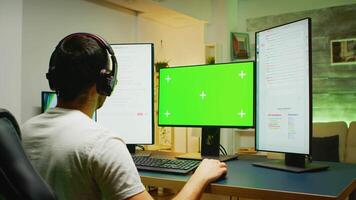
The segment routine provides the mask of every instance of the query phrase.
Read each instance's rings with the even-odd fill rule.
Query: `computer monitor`
[[[47,111],[48,109],[56,107],[57,103],[57,96],[55,92],[43,91],[41,93],[41,111],[42,113]]]
[[[286,153],[285,163],[277,163],[277,168],[288,170],[294,167],[305,169],[305,155],[310,154],[310,146],[312,127],[312,118],[311,55],[311,19],[307,18],[265,30],[256,33],[256,101],[256,149],[263,151],[281,152]],[[271,167],[269,162],[266,167]]]
[[[243,62],[216,64],[165,68],[160,70],[159,77],[158,125],[164,126],[203,127],[202,144],[201,156],[219,156],[219,130],[223,127],[232,127],[249,128],[254,126],[254,62],[252,61]]]
[[[41,94],[41,111],[42,113],[47,111],[48,109],[56,107],[57,103],[57,96],[55,92],[51,91],[42,91]],[[92,119],[96,121],[96,112],[94,112]]]
[[[118,83],[110,97],[107,97],[103,107],[97,110],[98,113],[97,122],[103,125],[107,128],[115,132],[128,146],[130,151],[133,153],[135,149],[135,144],[153,144],[154,139],[154,135],[153,86],[154,69],[153,66],[153,44],[149,43],[140,44],[134,43],[136,44],[110,44],[115,54],[118,64]]]

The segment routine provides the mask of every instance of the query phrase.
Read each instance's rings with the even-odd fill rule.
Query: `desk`
[[[260,161],[266,158],[259,158],[248,156],[240,156],[239,160],[227,161],[228,169],[228,174],[226,179],[220,180],[209,185],[205,192],[223,195],[249,198],[266,199],[294,199],[313,200],[317,199],[326,200],[336,199],[344,200],[350,193],[356,189],[356,164],[322,162],[330,166],[329,170],[319,172],[305,173],[300,174],[269,169],[252,166],[252,162]],[[181,189],[190,177],[190,175],[179,175],[163,173],[139,171],[143,185],[154,186],[175,189]]]

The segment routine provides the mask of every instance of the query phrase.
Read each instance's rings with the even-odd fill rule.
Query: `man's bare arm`
[[[211,182],[216,180],[222,176],[226,175],[227,171],[227,165],[224,163],[217,160],[206,159],[202,161],[202,162],[189,180],[182,189],[173,200],[196,200],[200,199],[207,185]],[[143,191],[145,192],[140,193],[129,198],[126,200],[151,200],[153,199],[147,191]]]

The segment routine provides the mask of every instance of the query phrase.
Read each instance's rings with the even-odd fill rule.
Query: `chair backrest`
[[[28,159],[21,145],[20,138],[21,133],[18,125],[14,117],[6,110],[0,108],[0,179],[0,189],[1,195],[5,197],[5,199],[17,199],[40,200],[49,200],[56,199],[54,192],[50,188],[43,180],[35,170]]]
[[[340,122],[319,122],[313,123],[313,137],[326,137],[335,135],[339,135],[339,158],[341,162],[344,162],[345,158],[346,140],[347,130],[348,130],[346,122],[338,121]]]
[[[346,154],[345,162],[352,163],[356,163],[356,121],[352,121],[354,122],[351,122],[349,128],[347,136]]]

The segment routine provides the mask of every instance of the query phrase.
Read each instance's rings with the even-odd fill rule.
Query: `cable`
[[[228,155],[228,154],[225,148],[221,145],[220,145],[224,153],[224,155]]]
[[[221,155],[225,155],[225,153],[222,149],[222,148],[219,147],[219,153],[220,151]]]
[[[313,161],[312,155],[306,155],[307,161],[308,163],[312,163]]]
[[[144,146],[140,145],[136,145],[139,149],[140,147],[143,152],[145,150]]]
[[[227,152],[225,148],[220,144],[219,145],[219,149],[223,151],[223,155],[227,155]]]
[[[229,155],[228,154],[225,148],[220,144],[220,145],[223,150],[225,154],[225,155]]]

